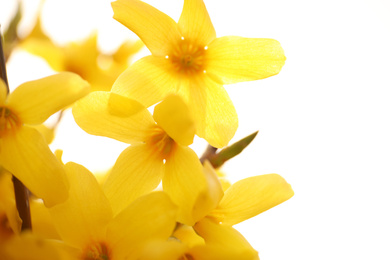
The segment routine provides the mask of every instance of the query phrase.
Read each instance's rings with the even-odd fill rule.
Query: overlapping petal
[[[23,123],[30,124],[38,124],[42,123],[50,116],[61,109],[71,104],[82,97],[88,94],[89,90],[89,84],[76,74],[67,72],[63,72],[37,80],[31,81],[24,83],[14,90],[9,96],[7,100],[7,104],[19,117]]]
[[[109,137],[127,143],[135,143],[144,142],[146,130],[155,125],[154,121],[148,110],[136,101],[113,93],[96,91],[91,93],[86,97],[74,104],[72,111],[76,123],[85,131],[90,134]]]
[[[292,197],[294,193],[291,187],[280,175],[274,174],[269,174],[265,175],[261,175],[247,178],[234,183],[231,187],[227,189],[219,205],[210,215],[224,224],[233,225],[243,221],[259,214],[287,200]]]
[[[192,251],[196,259],[212,259],[246,259],[250,260],[254,259],[258,259],[257,253],[241,234],[233,228],[229,226],[220,224],[213,222],[210,218],[205,218],[195,224],[194,228],[197,233],[205,239],[206,245],[210,246],[209,248],[199,249]]]
[[[70,185],[69,197],[66,202],[55,206],[50,209],[51,214],[55,225],[61,237],[66,243],[75,247],[80,248],[90,241],[97,240],[105,236],[105,229],[107,225],[112,218],[112,213],[110,205],[95,177],[87,169],[80,165],[73,163],[66,163],[65,168],[69,179]]]
[[[171,47],[171,43],[179,41],[181,37],[177,24],[173,19],[155,8],[139,0],[119,0],[112,3],[112,7],[114,11],[114,18],[138,35],[152,53],[154,55],[164,57],[167,55]]]
[[[187,106],[180,97],[175,95],[170,95],[155,107],[153,117],[157,124],[173,139],[178,143],[185,146],[192,144],[195,133],[195,125],[190,112]]]
[[[207,72],[216,76],[218,81],[222,84],[228,84],[252,80],[256,80],[266,78],[278,74],[285,62],[284,52],[279,42],[273,39],[253,38],[247,38],[235,36],[225,36],[216,39],[209,44],[207,52]]]
[[[208,13],[204,4],[203,0],[185,0],[182,13],[178,23],[181,32],[184,37],[189,39],[194,42],[196,42],[200,45],[206,46],[210,42],[216,38],[216,33]]]
[[[176,218],[177,208],[164,192],[152,192],[150,194],[140,197],[113,219],[110,223],[107,230],[107,239],[112,242],[112,246],[116,249],[116,255],[117,259],[140,259],[134,256],[138,254],[142,251],[142,247],[149,241],[167,240],[172,233],[176,223]],[[133,258],[128,256],[133,254]]]
[[[203,170],[198,158],[194,151],[187,147],[177,145],[177,147],[173,154],[167,160],[165,166],[165,173],[163,177],[163,188],[168,194],[174,203],[179,206],[178,221],[188,225],[193,225],[196,220],[193,216],[197,213],[195,208],[198,197],[202,195],[207,188],[206,180],[203,174]]]
[[[121,153],[103,186],[104,191],[110,201],[115,214],[119,212],[130,204],[134,200],[140,196],[145,194],[156,188],[160,182],[162,178],[164,167],[161,157],[152,150],[148,149],[149,147],[143,144],[130,146]]]
[[[174,73],[171,69],[171,65],[167,59],[153,56],[147,56],[137,61],[120,75],[112,87],[111,92],[119,94],[137,100],[147,107],[148,107],[160,101],[169,94],[175,92],[180,85],[180,81],[175,77]]]
[[[18,130],[16,134],[7,135],[7,138],[0,139],[1,143],[0,148],[0,164],[6,169],[14,175],[36,195],[44,200],[46,206],[50,207],[66,200],[68,196],[69,185],[63,167],[50,150],[42,136],[38,131],[30,127],[24,126]]]
[[[196,81],[190,82],[188,87],[190,92],[189,106],[196,123],[197,135],[207,140],[211,146],[220,148],[226,146],[234,135],[238,127],[238,116],[231,100],[223,86],[217,83],[206,76],[201,77],[197,77]]]

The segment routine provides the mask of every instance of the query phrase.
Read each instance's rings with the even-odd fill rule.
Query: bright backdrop
[[[259,129],[258,137],[240,156],[225,165],[224,171],[232,181],[259,174],[278,173],[291,183],[296,195],[290,200],[254,218],[236,226],[259,252],[261,260],[299,260],[390,259],[390,210],[390,125],[389,121],[390,107],[390,0],[330,0],[326,1],[304,0],[204,0],[218,36],[231,35],[276,39],[280,41],[287,57],[286,64],[279,75],[264,80],[232,85],[226,87],[239,115],[240,125],[233,142]],[[112,11],[108,0],[47,0],[43,15],[44,28],[59,43],[83,38],[94,28],[99,30],[101,47],[106,50],[114,49],[123,39],[135,36],[112,18]],[[72,127],[60,130],[52,148],[64,150],[64,161],[71,160],[82,164],[92,170],[108,168],[126,145],[104,138],[91,138],[75,127],[69,112],[62,122]],[[8,69],[11,88],[24,81],[37,78],[53,73],[43,61],[29,57],[24,53],[17,53],[10,61]],[[178,20],[184,0],[144,0]],[[10,15],[15,7],[11,0],[0,0],[0,22],[6,27]],[[36,9],[38,1],[26,0],[27,11]],[[34,18],[31,14],[23,20],[23,24],[28,28]],[[202,142],[194,147],[200,155],[204,146]]]

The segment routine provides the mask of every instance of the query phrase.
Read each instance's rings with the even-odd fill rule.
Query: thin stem
[[[20,217],[22,221],[22,230],[30,229],[31,230],[32,228],[30,211],[29,198],[29,191],[20,180],[13,176],[14,191],[15,195],[16,206]],[[4,55],[2,39],[1,26],[0,27],[0,78],[4,81],[7,88],[7,93],[9,93],[8,79],[7,78],[6,67]]]
[[[200,159],[201,163],[204,163],[205,160],[209,160],[213,157],[214,157],[218,148],[214,147],[210,145],[209,144],[206,150],[203,155],[202,155]]]

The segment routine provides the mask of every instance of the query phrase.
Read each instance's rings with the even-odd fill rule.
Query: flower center
[[[22,125],[20,119],[8,108],[4,106],[0,106],[0,137],[2,137],[11,132],[14,132]]]
[[[189,254],[186,254],[182,256],[177,260],[194,260],[194,257],[193,256]]]
[[[112,259],[111,254],[111,252],[108,246],[103,242],[96,242],[98,243],[93,243],[89,245],[88,246],[84,251],[84,252],[81,258],[83,260],[110,260]]]
[[[170,60],[174,68],[178,73],[183,74],[191,75],[199,73],[203,73],[205,70],[206,51],[207,47],[194,44],[193,43],[182,38],[179,43],[173,49],[170,55],[165,57]]]
[[[171,153],[175,147],[175,142],[161,127],[157,126],[155,126],[152,130],[150,137],[147,143],[152,146],[152,150],[153,149],[163,158],[161,159],[166,159]]]

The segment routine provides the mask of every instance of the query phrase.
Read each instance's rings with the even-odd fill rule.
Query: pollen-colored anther
[[[204,71],[206,56],[206,50],[205,46],[200,46],[196,44],[190,42],[184,39],[182,39],[176,46],[172,51],[172,52],[169,56],[173,66],[178,73],[183,73],[192,75],[193,74],[199,73]]]
[[[16,114],[10,109],[6,107],[2,106],[0,106],[0,137],[2,137],[10,133],[14,133],[22,124],[20,120]]]
[[[171,152],[172,152],[176,145],[176,143],[163,129],[158,126],[156,126],[151,130],[151,134],[149,139],[146,143],[150,145],[153,150],[160,155],[162,159],[165,159],[170,156]]]
[[[95,242],[97,243],[92,243],[87,246],[84,251],[82,256],[82,260],[110,260],[112,259],[110,247],[105,243],[103,242]]]

